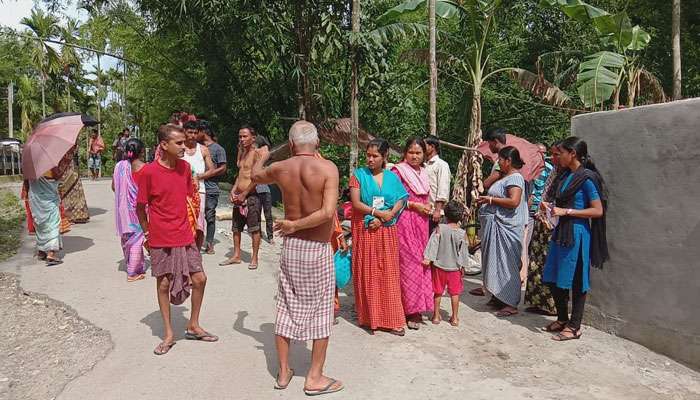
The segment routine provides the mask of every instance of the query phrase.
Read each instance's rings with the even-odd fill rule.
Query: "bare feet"
[[[344,387],[342,382],[325,376],[323,376],[317,380],[312,380],[307,377],[304,386],[304,391],[306,395],[313,396],[332,393],[338,392],[344,388]]]

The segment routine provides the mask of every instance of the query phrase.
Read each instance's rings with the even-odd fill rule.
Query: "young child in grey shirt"
[[[458,316],[459,296],[463,290],[463,284],[462,280],[463,268],[469,265],[469,254],[465,231],[459,226],[464,214],[464,207],[457,202],[449,201],[443,210],[448,224],[441,224],[435,229],[430,238],[424,253],[423,266],[432,265],[432,276],[434,295],[434,313],[432,319],[432,324],[439,324],[441,320],[440,313],[440,304],[442,296],[446,288],[450,296],[452,308],[452,315],[449,320],[451,326],[458,326],[459,322]]]

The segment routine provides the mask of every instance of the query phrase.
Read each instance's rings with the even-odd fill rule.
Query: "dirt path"
[[[156,303],[154,278],[131,284],[126,283],[120,248],[113,227],[112,196],[107,182],[84,183],[93,216],[90,223],[76,227],[66,236],[66,264],[50,270],[25,257],[0,266],[0,271],[17,273],[25,290],[43,293],[72,307],[82,317],[111,334],[115,348],[89,372],[69,383],[58,399],[253,399],[302,398],[303,374],[307,370],[311,344],[296,343],[293,349],[293,368],[298,372],[287,391],[271,390],[276,371],[273,335],[274,303],[279,248],[263,243],[259,271],[248,271],[245,266],[221,267],[215,266],[226,254],[228,243],[217,244],[218,255],[203,257],[209,279],[202,317],[204,327],[222,338],[219,343],[209,344],[181,340],[166,357],[156,357],[151,353],[161,334],[161,322]],[[383,333],[371,336],[355,325],[352,298],[343,293],[341,322],[334,329],[328,356],[327,373],[346,382],[347,390],[328,398],[349,399],[434,399],[443,398],[498,399],[700,399],[700,374],[633,343],[587,327],[581,340],[557,344],[538,329],[548,321],[543,316],[521,315],[508,320],[496,319],[483,305],[483,298],[463,296],[460,327],[424,325],[418,332],[410,332],[403,339]],[[180,340],[189,311],[189,303],[173,308],[173,319]],[[244,237],[244,249],[251,243]]]

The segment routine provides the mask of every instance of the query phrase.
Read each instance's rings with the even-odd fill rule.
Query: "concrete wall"
[[[608,184],[610,193],[610,206],[607,218],[607,229],[611,260],[602,270],[592,270],[592,284],[586,323],[639,343],[653,350],[670,356],[695,368],[700,368],[700,98],[618,111],[595,113],[573,117],[571,134],[584,138],[589,146],[589,151]]]

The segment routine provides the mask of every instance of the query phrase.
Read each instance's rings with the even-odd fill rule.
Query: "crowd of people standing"
[[[228,197],[232,204],[233,256],[218,265],[225,266],[241,264],[241,236],[245,229],[252,238],[253,251],[248,269],[257,269],[259,248],[262,237],[261,214],[266,216],[266,239],[272,244],[274,230],[282,237],[275,331],[280,367],[274,388],[285,389],[293,375],[289,362],[289,340],[313,340],[312,363],[304,385],[306,394],[325,394],[343,389],[342,382],[323,376],[323,364],[338,300],[334,277],[333,251],[349,248],[343,237],[342,220],[351,220],[352,284],[358,324],[373,334],[379,330],[403,337],[406,329],[420,329],[426,313],[433,324],[441,324],[440,301],[447,290],[453,312],[448,323],[457,327],[465,270],[477,263],[471,253],[481,251],[482,287],[469,292],[474,295],[490,296],[487,304],[494,307],[499,318],[517,315],[524,284],[529,310],[557,316],[556,320],[542,328],[559,341],[581,338],[581,318],[590,286],[590,266],[599,267],[608,259],[605,232],[606,188],[582,138],[570,137],[551,145],[551,158],[542,147],[544,167],[536,178],[528,181],[521,173],[524,163],[517,147],[508,144],[505,129],[488,129],[483,137],[498,158],[485,184],[486,192],[476,199],[480,244],[471,247],[463,223],[469,216],[469,208],[450,199],[450,166],[440,158],[440,141],[433,137],[411,137],[405,143],[400,163],[389,164],[389,142],[373,138],[365,148],[366,165],[354,170],[349,181],[349,207],[338,213],[339,178],[336,166],[320,156],[318,134],[313,124],[301,120],[291,127],[288,140],[293,157],[267,166],[271,144],[250,126],[241,126],[236,159],[238,173]],[[220,193],[218,183],[227,170],[226,154],[208,123],[185,113],[160,126],[153,161],[146,163],[144,142],[124,135],[114,143],[120,157],[113,174],[116,225],[130,282],[145,279],[147,251],[153,276],[157,278],[157,297],[166,333],[153,353],[164,356],[175,344],[169,304],[181,304],[191,295],[192,313],[186,328],[186,339],[215,343],[219,338],[202,328],[198,321],[207,280],[201,254],[214,254],[215,215]],[[70,176],[70,162],[64,162],[45,176],[27,183],[27,210],[34,210],[38,254],[52,264],[59,263],[60,215],[57,177]],[[286,216],[272,224],[270,184],[280,187]],[[97,138],[94,134],[89,148],[101,150]]]

